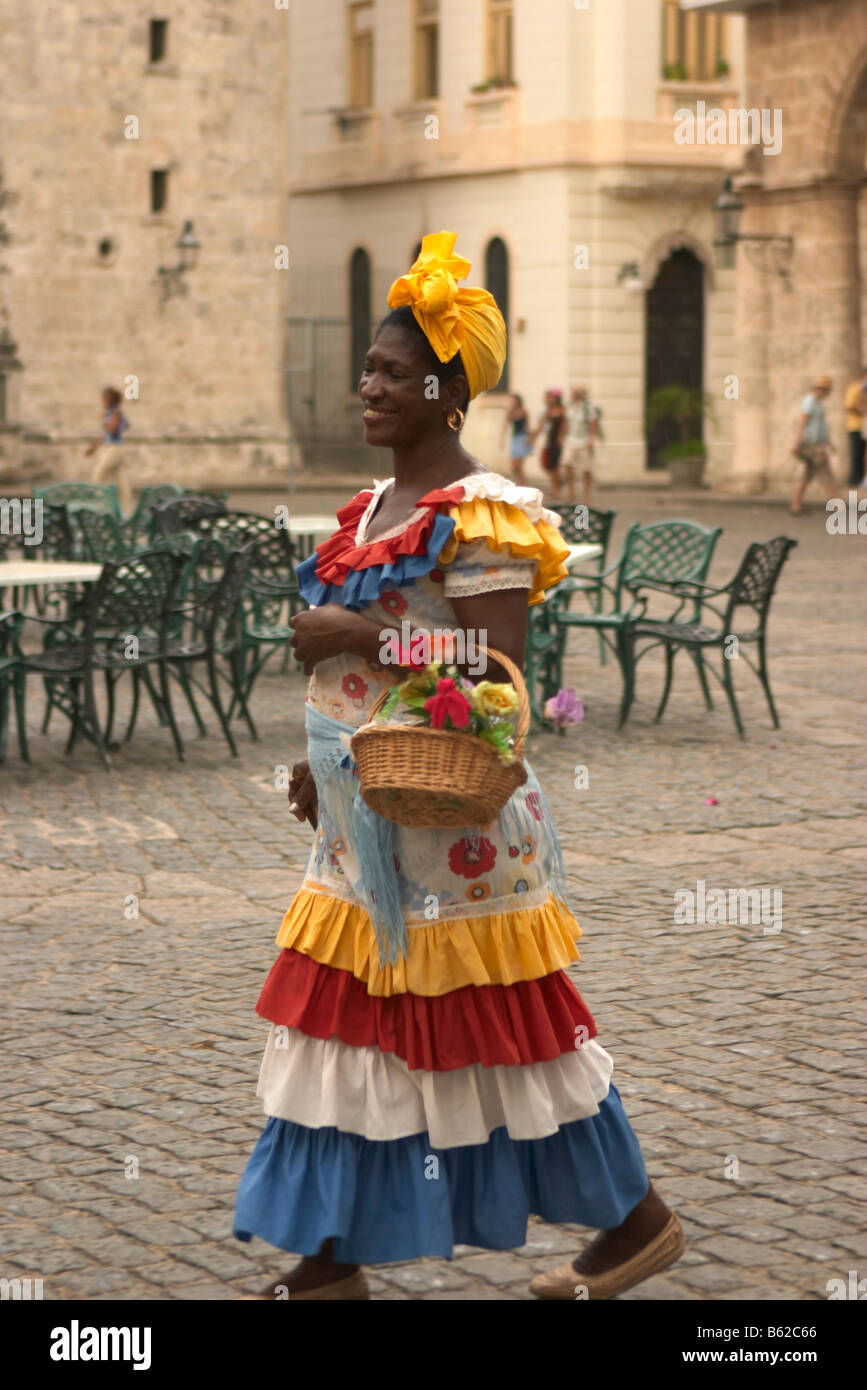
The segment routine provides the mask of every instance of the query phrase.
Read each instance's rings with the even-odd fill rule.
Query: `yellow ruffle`
[[[275,941],[280,948],[291,948],[327,965],[350,972],[365,984],[368,994],[379,996],[407,993],[435,997],[465,986],[506,985],[542,977],[564,968],[580,957],[575,944],[581,933],[576,921],[564,906],[551,897],[542,906],[521,911],[442,920],[409,929],[408,957],[392,965],[380,965],[371,919],[362,908],[312,889],[302,888],[295,896]]]
[[[448,513],[455,521],[454,531],[437,559],[439,564],[446,565],[453,559],[460,544],[485,539],[492,551],[508,550],[516,556],[537,558],[537,568],[529,598],[530,605],[541,602],[545,591],[567,576],[568,572],[565,563],[570,553],[558,530],[543,520],[534,523],[517,507],[505,502],[479,497],[450,506]]]

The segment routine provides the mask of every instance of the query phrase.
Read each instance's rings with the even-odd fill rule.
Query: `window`
[[[487,63],[486,77],[489,82],[506,84],[513,82],[513,0],[488,0]]]
[[[415,27],[414,50],[415,86],[414,95],[416,100],[433,99],[439,97],[439,51],[438,0],[415,0]]]
[[[726,44],[725,17],[721,15],[682,11],[678,0],[663,0],[662,18],[663,28],[662,52],[663,56],[662,76],[664,80],[697,81],[718,80],[728,75],[729,67],[726,58]]]
[[[364,0],[364,3],[352,3],[349,7],[349,27],[350,45],[349,68],[349,104],[351,108],[363,110],[373,106],[373,0]]]
[[[151,213],[162,213],[167,207],[168,195],[168,170],[151,170]]]
[[[356,248],[350,260],[349,283],[350,351],[350,390],[356,391],[363,368],[364,360],[370,346],[372,329],[371,318],[371,264],[369,254],[363,248]]]
[[[485,286],[493,296],[503,316],[508,332],[509,316],[509,262],[508,251],[502,238],[495,237],[488,243],[485,254]],[[499,382],[493,389],[504,392],[509,390],[509,364],[507,356]]]
[[[152,19],[149,25],[149,59],[152,64],[161,62],[166,57],[168,21],[163,19]]]

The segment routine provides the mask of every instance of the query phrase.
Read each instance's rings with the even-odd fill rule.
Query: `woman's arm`
[[[461,630],[473,643],[496,648],[509,657],[523,671],[528,621],[528,589],[497,590],[489,593],[451,599],[456,619],[455,628]],[[509,674],[493,660],[489,660],[483,676],[468,671],[465,662],[462,670],[472,679],[488,679],[498,682],[512,682]]]
[[[293,632],[290,644],[305,673],[309,676],[318,663],[345,653],[360,655],[370,663],[385,666],[389,664],[380,655],[385,639],[383,626],[336,604],[328,604],[297,613],[291,621]]]
[[[792,454],[797,457],[802,444],[804,430],[809,419],[808,413],[802,413],[800,419],[798,430],[795,442],[792,450]]]

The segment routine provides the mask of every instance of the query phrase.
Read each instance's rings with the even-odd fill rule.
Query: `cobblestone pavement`
[[[797,521],[765,505],[700,501],[693,514],[725,527],[712,575],[727,580],[748,541],[783,532],[799,536],[772,612],[771,664],[783,730],[772,731],[759,688],[746,668],[737,672],[748,736],[738,741],[723,702],[705,715],[691,670],[679,669],[665,721],[651,723],[661,668],[641,669],[638,704],[624,733],[616,733],[618,685],[614,666],[600,667],[591,639],[574,634],[568,676],[587,701],[586,721],[563,738],[539,734],[530,753],[553,801],[584,936],[575,978],[594,1013],[654,1179],[684,1220],[689,1250],[676,1268],[625,1295],[637,1299],[809,1299],[826,1297],[826,1281],[861,1267],[863,1115],[856,1109],[863,1071],[855,1019],[856,933],[864,865],[864,782],[857,764],[859,707],[865,687],[860,614],[863,538],[827,536],[819,510]],[[262,1123],[254,1091],[266,1025],[252,1012],[282,914],[303,870],[309,833],[290,818],[273,770],[301,752],[302,677],[275,669],[256,688],[260,744],[240,733],[240,758],[232,760],[214,729],[202,742],[187,724],[189,751],[182,765],[149,710],[108,776],[87,744],[65,759],[59,719],[47,737],[39,736],[40,699],[32,687],[32,770],[11,753],[2,775],[3,997],[2,1276],[42,1277],[46,1299],[230,1299],[284,1272],[292,1261],[258,1242],[243,1247],[230,1236],[235,1186]],[[581,1232],[533,1221],[526,1247],[506,1254],[460,1249],[452,1262],[430,1260],[376,1269],[376,1299],[527,1299],[527,1278],[580,1247]],[[708,889],[764,887],[782,892],[782,930],[766,933],[761,924],[676,925],[673,895],[704,880]],[[628,520],[666,515],[665,497],[619,494],[615,551]],[[587,766],[590,787],[576,791],[573,768]],[[303,510],[320,510],[327,499],[304,497]]]

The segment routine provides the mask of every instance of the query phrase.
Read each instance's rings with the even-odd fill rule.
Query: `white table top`
[[[85,562],[35,561],[13,561],[0,563],[0,587],[27,586],[55,583],[94,582],[101,576],[103,565]]]
[[[338,529],[338,523],[334,515],[329,516],[324,514],[310,515],[290,515],[289,533],[301,535],[330,534]]]
[[[569,546],[570,554],[566,567],[570,569],[575,565],[598,558],[602,553],[602,546],[596,543],[584,543]]]

